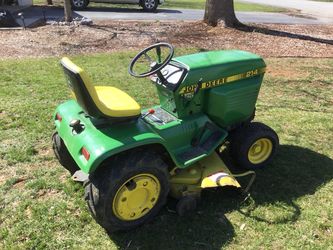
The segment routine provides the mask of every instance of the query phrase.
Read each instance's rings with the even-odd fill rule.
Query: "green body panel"
[[[238,50],[221,50],[219,51],[213,51],[205,52],[194,54],[187,55],[174,58],[173,60],[181,63],[188,66],[191,71],[191,77],[194,76],[194,72],[199,71],[197,70],[204,72],[201,77],[204,77],[204,81],[209,80],[213,80],[217,78],[222,74],[229,75],[237,73],[241,73],[250,69],[260,68],[265,66],[263,59],[259,56],[250,52]]]
[[[263,79],[263,74],[259,74],[253,77],[246,77],[245,79],[223,84],[213,88],[202,89],[196,94],[189,94],[184,96],[180,93],[185,87],[190,89],[197,84],[217,80],[223,78],[253,71],[259,69],[264,69],[266,65],[262,58],[252,53],[238,50],[232,50],[228,51],[213,51],[178,57],[172,60],[179,63],[187,68],[188,72],[185,78],[177,90],[173,92],[157,85],[162,107],[182,119],[190,115],[202,112],[206,114],[216,123],[220,126],[226,128],[231,125],[248,119],[253,114],[260,87]]]
[[[68,150],[82,171],[89,173],[94,171],[100,163],[111,155],[124,151],[130,148],[142,145],[141,141],[146,141],[146,143],[164,143],[162,138],[143,123],[134,122],[119,124],[98,129],[93,123],[91,119],[86,117],[84,113],[76,101],[72,100],[58,106],[56,112],[62,116],[62,121],[55,120],[56,129],[63,140]],[[79,119],[86,128],[79,134],[75,134],[69,124],[73,119]],[[82,154],[81,150],[83,146],[87,149],[90,154],[90,158],[87,162]]]
[[[56,113],[62,117],[61,122],[55,118],[56,129],[78,166],[86,173],[92,173],[106,159],[118,153],[145,145],[154,144],[161,144],[167,151],[177,167],[184,168],[189,166],[211,154],[218,146],[222,144],[227,136],[231,126],[248,120],[253,114],[257,98],[262,81],[265,65],[264,61],[257,55],[248,52],[236,51],[219,51],[207,52],[174,58],[171,63],[180,65],[186,69],[181,83],[172,90],[160,84],[156,84],[157,91],[160,99],[160,105],[154,109],[162,108],[174,117],[172,121],[162,124],[155,121],[148,116],[121,123],[106,123],[97,125],[102,121],[87,117],[76,101],[72,100],[58,106]],[[79,119],[84,126],[84,130],[77,135],[69,125],[73,119]],[[91,155],[87,162],[81,151],[84,146]],[[198,144],[194,143],[194,139],[198,139]],[[142,110],[143,115],[148,111]]]
[[[191,149],[191,140],[206,123],[210,121],[207,116],[194,116],[184,121],[179,119],[166,124],[159,124],[149,120],[149,118],[145,119],[140,118],[127,123],[104,124],[99,128],[94,124],[94,120],[86,116],[76,101],[72,100],[58,106],[56,112],[62,117],[61,121],[55,119],[56,129],[63,140],[68,150],[80,169],[87,173],[91,173],[106,159],[115,154],[134,148],[149,144],[161,144],[167,151],[175,163],[175,166],[182,168],[186,167],[210,154],[219,144],[221,144],[227,135],[227,131],[223,131],[220,138],[211,149],[204,152],[198,157],[189,161],[183,161],[179,156],[184,152]],[[69,125],[73,119],[79,119],[84,126],[84,130],[80,133],[76,134]],[[85,147],[90,154],[88,162],[81,153],[82,147]],[[207,135],[202,137],[202,141],[206,139]]]
[[[203,107],[204,111],[215,123],[224,128],[228,128],[252,117],[255,111],[255,106],[259,92],[263,76],[264,75],[260,75],[250,79],[246,79],[236,82],[232,84],[228,84],[222,87],[214,88],[207,91]]]

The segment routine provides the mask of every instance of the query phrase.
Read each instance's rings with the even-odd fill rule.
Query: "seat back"
[[[84,71],[84,70],[79,67],[72,62],[68,58],[64,57],[61,61],[61,65],[62,65],[67,82],[78,103],[85,112],[89,115],[96,118],[103,117],[107,118],[105,114],[104,115],[99,107],[98,109],[98,105],[102,105],[99,100],[95,89],[91,82],[90,78]]]

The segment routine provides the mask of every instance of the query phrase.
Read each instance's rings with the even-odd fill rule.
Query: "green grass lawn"
[[[333,159],[332,84],[333,59],[267,59],[268,69],[258,102],[256,119],[266,123],[275,129],[280,137],[281,146],[275,159],[266,169],[257,171],[257,179],[251,191],[254,201],[243,204],[242,198],[227,190],[204,192],[197,213],[182,218],[165,209],[150,223],[131,232],[108,235],[91,217],[83,199],[83,189],[81,185],[72,181],[67,173],[55,160],[51,147],[51,137],[53,130],[52,118],[55,107],[70,96],[58,62],[58,58],[0,61],[0,249],[62,249],[66,248],[103,249],[225,249],[327,249],[332,246],[333,230]],[[153,85],[149,81],[130,77],[127,73],[127,65],[136,52],[119,52],[117,53],[73,57],[75,62],[87,69],[96,83],[111,84],[128,92],[145,108],[158,102]],[[180,49],[177,54],[188,52]]]
[[[166,0],[164,4],[160,6],[163,8],[180,8],[199,9],[204,9],[205,7],[206,0]],[[249,11],[270,12],[282,12],[286,10],[287,9],[266,5],[256,4],[243,2],[239,1],[235,1],[235,10],[240,11]]]
[[[159,8],[170,8],[201,9],[205,9],[205,0],[166,0]],[[283,12],[287,10],[283,8],[266,5],[247,3],[239,1],[235,1],[235,10],[240,11],[247,11],[270,12]],[[116,4],[94,3],[90,3],[88,7],[107,7],[112,8],[116,7],[123,8],[135,8],[142,9],[136,5]],[[34,4],[46,4],[46,0],[34,0]],[[54,4],[57,5],[61,3],[57,0],[53,0]]]

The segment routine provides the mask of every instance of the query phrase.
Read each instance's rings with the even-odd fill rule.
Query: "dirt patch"
[[[292,69],[280,68],[281,69],[275,68],[269,68],[267,71],[267,72],[270,76],[271,77],[287,79],[291,80],[296,79],[305,78],[309,76],[311,74],[308,72],[303,72],[294,70],[296,69]]]
[[[36,197],[38,199],[48,199],[53,197],[57,197],[61,195],[61,191],[49,189],[42,189],[37,192]]]
[[[21,177],[17,179],[16,180],[14,184],[13,183],[13,188],[22,189],[23,189],[25,185],[25,181],[27,180],[27,177]]]
[[[0,174],[0,186],[4,185],[8,178],[9,177],[3,174]]]
[[[46,159],[54,159],[54,154],[52,148],[50,148],[48,144],[44,145],[37,144],[35,147],[35,149],[38,153],[39,158],[40,157],[43,157],[44,161]],[[45,144],[44,142],[43,144]]]
[[[203,50],[224,49],[239,49],[252,51],[265,57],[333,57],[333,25],[260,25],[250,31],[244,31],[220,27],[210,27],[202,22],[164,22],[102,21],[90,26],[80,26],[76,27],[60,26],[45,26],[33,29],[23,30],[1,31],[0,36],[0,56],[2,60],[7,58],[38,57],[56,56],[76,54],[98,53],[141,48],[159,41],[167,41],[178,47],[195,47]]]

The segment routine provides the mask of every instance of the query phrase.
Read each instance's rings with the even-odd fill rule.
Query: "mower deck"
[[[227,186],[232,186],[236,188],[240,188],[241,186],[229,169],[220,157],[215,151],[209,156],[199,161],[192,166],[185,169],[181,169],[177,168],[171,171],[171,175],[170,182],[171,186],[170,191],[170,196],[177,199],[188,196],[200,197],[201,190],[207,188],[211,188]],[[73,180],[79,182],[83,182],[89,179],[89,175],[85,173],[78,169],[72,177]]]
[[[170,191],[170,195],[175,198],[179,199],[186,196],[193,196],[200,197],[201,190],[205,188],[210,188],[228,186],[232,186],[237,188],[241,187],[239,183],[233,176],[231,172],[223,161],[216,152],[215,152],[210,155],[194,164],[194,166],[184,169],[176,169],[173,173],[170,180],[171,186]]]

